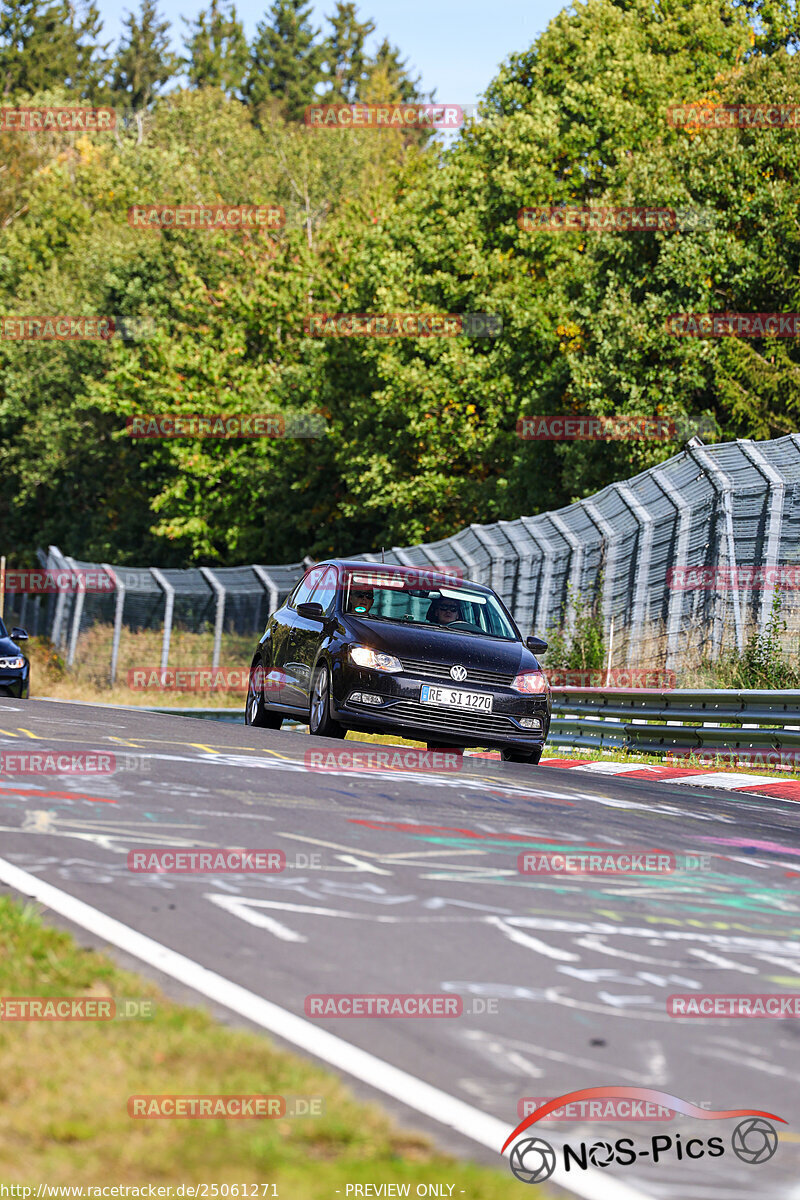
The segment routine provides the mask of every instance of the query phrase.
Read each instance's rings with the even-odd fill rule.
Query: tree
[[[93,94],[108,64],[104,56],[109,44],[98,45],[102,23],[94,3],[88,3],[80,14],[68,0],[4,0],[0,6],[0,91],[4,97],[19,92],[31,94],[59,86],[84,96]]]
[[[186,21],[191,31],[186,44],[188,52],[187,66],[190,83],[195,87],[217,87],[228,95],[235,96],[240,93],[248,62],[248,47],[242,24],[237,15],[235,6],[231,1],[226,12],[224,6],[216,0],[211,0],[210,9],[202,11],[193,23]]]
[[[366,38],[376,29],[372,20],[361,22],[357,20],[355,3],[338,0],[335,14],[327,18],[333,30],[325,43],[324,77],[326,85],[324,99],[331,102],[352,103],[362,98],[362,87],[369,74],[367,60],[364,49]]]
[[[373,58],[367,63],[367,78],[373,89],[377,86],[379,91],[386,94],[386,98],[396,99],[404,103],[415,103],[423,101],[426,97],[420,90],[421,76],[413,80],[409,73],[407,61],[401,61],[400,50],[389,43],[385,37]]]
[[[112,89],[118,96],[126,98],[131,107],[138,112],[148,107],[155,98],[157,90],[178,74],[181,61],[169,51],[169,21],[159,19],[155,0],[141,0],[139,17],[129,11],[125,19],[126,32],[116,54],[113,66]]]
[[[257,27],[256,37],[251,48],[250,67],[244,91],[248,101],[255,106],[276,100],[290,120],[302,119],[304,109],[316,99],[315,89],[322,79],[323,45],[316,40],[320,30],[314,30],[309,22],[310,6],[305,0],[274,0],[268,15]]]

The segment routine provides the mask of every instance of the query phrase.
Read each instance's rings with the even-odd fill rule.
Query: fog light
[[[367,693],[355,692],[350,695],[350,702],[369,705],[381,705],[383,702],[382,697],[374,694]]]
[[[536,730],[541,729],[541,720],[538,718],[523,717],[519,719],[519,723],[523,728]]]

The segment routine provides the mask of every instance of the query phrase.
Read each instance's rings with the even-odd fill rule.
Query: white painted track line
[[[208,969],[0,858],[0,881],[21,894],[33,898],[67,920],[254,1023],[330,1065],[487,1148],[499,1152],[509,1132],[506,1124],[297,1016]],[[654,1200],[649,1196],[593,1168],[580,1172],[580,1178],[558,1166],[548,1181],[585,1200]]]

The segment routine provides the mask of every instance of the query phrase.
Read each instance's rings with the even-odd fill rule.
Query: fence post
[[[536,518],[522,517],[521,521],[526,531],[539,549],[543,565],[537,598],[535,621],[535,627],[540,631],[542,636],[546,636],[551,600],[553,565],[555,558],[555,551],[553,545],[541,530],[535,527]]]
[[[212,663],[212,669],[216,670],[219,665],[224,618],[226,592],[224,587],[210,569],[206,567],[200,567],[199,570],[216,594],[216,609],[215,622],[214,645]]]
[[[725,524],[726,558],[731,574],[737,650],[740,655],[743,651],[743,633],[732,515],[732,501],[733,485],[730,478],[703,447],[687,445],[687,452],[696,462],[700,464],[709,477],[713,488],[721,498]],[[718,658],[721,647],[724,618],[721,614],[722,605],[720,601],[722,593],[718,588],[712,639],[712,657],[715,662]]]
[[[635,655],[640,646],[645,617],[646,600],[649,589],[649,578],[653,536],[653,519],[626,483],[616,483],[614,487],[634,516],[639,527],[639,538],[637,542],[637,555],[632,617],[628,640],[627,666],[633,665]]]
[[[786,480],[768,461],[761,451],[757,449],[750,439],[739,439],[739,444],[743,452],[768,482],[769,492],[769,520],[765,558],[765,567],[773,568],[772,579],[768,576],[763,582],[759,626],[759,630],[763,633],[769,620],[775,588],[774,571],[779,565],[786,486]]]
[[[72,626],[67,661],[67,666],[71,667],[74,661],[81,619],[83,612],[85,593],[85,580],[81,578],[74,558],[66,558],[72,571],[76,572],[77,588],[72,617]]]
[[[606,556],[603,579],[602,609],[604,638],[608,639],[610,624],[613,618],[613,586],[616,573],[616,565],[618,542],[617,534],[613,526],[599,511],[594,503],[589,500],[585,500],[580,504],[592,522],[601,534],[601,538],[606,547]]]
[[[252,570],[266,591],[268,596],[268,616],[272,614],[278,607],[278,599],[279,593],[277,585],[264,568],[258,565],[251,565]]]
[[[513,601],[508,605],[518,625],[525,630],[534,628],[534,611],[533,596],[530,604],[523,610],[520,597],[523,574],[528,579],[532,574],[533,556],[530,549],[531,536],[525,537],[526,531],[519,520],[512,522],[501,519],[498,524],[504,536],[516,554],[516,566]]]
[[[473,556],[461,545],[459,541],[460,533],[453,536],[451,540],[451,547],[455,554],[467,568],[468,571],[472,570],[475,575],[479,575],[482,572],[480,566]],[[481,582],[477,578],[474,582]]]
[[[676,567],[679,573],[686,567],[687,563],[692,511],[691,505],[673,485],[660,468],[652,468],[652,477],[675,509],[678,526],[677,532]],[[669,589],[667,619],[667,650],[665,666],[667,670],[675,668],[678,653],[683,607],[683,589],[674,585],[674,571],[672,585],[665,576],[665,586]]]
[[[167,669],[168,663],[172,625],[173,619],[175,590],[165,577],[160,569],[151,567],[150,572],[165,596],[164,630],[162,644],[161,667],[162,672]]]
[[[57,648],[61,641],[61,632],[67,598],[67,590],[60,590],[57,594],[51,637],[52,644]],[[52,557],[56,565],[56,569],[61,570],[68,569],[67,561],[55,545],[49,545],[48,550],[48,568]]]
[[[497,580],[498,570],[504,559],[497,552],[497,545],[488,529],[471,523],[469,528],[480,543],[486,550],[490,558],[489,573],[489,585],[497,594],[503,595],[503,581]]]
[[[116,591],[114,625],[112,640],[110,671],[110,683],[113,687],[116,679],[123,613],[126,589],[120,578],[110,565],[106,563],[101,563],[102,568],[114,582]]]
[[[570,634],[574,631],[575,619],[575,602],[581,591],[583,555],[583,548],[579,538],[571,531],[561,517],[556,513],[547,513],[547,518],[568,544],[570,548],[570,575],[567,593],[565,624]]]

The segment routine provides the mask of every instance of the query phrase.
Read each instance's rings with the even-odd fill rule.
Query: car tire
[[[309,731],[311,735],[328,737],[340,739],[345,737],[346,732],[345,728],[331,717],[330,708],[330,676],[327,666],[323,664],[315,672],[312,684],[309,714]]]
[[[277,729],[281,728],[283,717],[280,713],[272,712],[266,708],[259,673],[264,674],[260,662],[256,661],[251,665],[245,709],[245,722],[247,726]]]
[[[523,763],[528,763],[534,765],[538,765],[543,751],[539,749],[532,751],[525,751],[514,749],[503,749],[501,753],[503,761]]]

